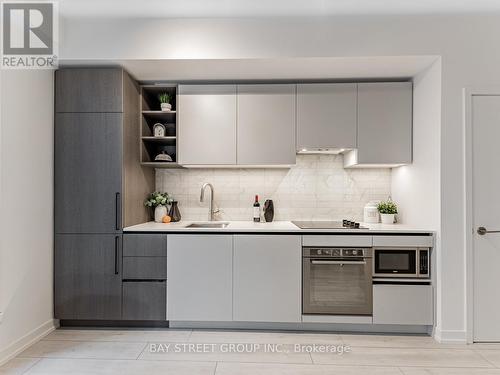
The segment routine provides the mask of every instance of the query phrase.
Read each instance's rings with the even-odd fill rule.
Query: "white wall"
[[[413,164],[393,169],[392,178],[392,197],[399,205],[399,212],[398,217],[401,222],[419,226],[427,229],[438,230],[441,223],[440,173],[441,111],[441,61],[436,61],[432,66],[414,78],[413,83]]]
[[[398,220],[402,222],[437,231],[433,258],[434,263],[433,272],[433,278],[437,284],[436,293],[437,310],[442,311],[443,292],[442,283],[443,267],[440,230],[441,222],[441,156],[440,152],[441,132],[441,59],[415,77],[413,81],[413,164],[393,169],[392,176],[392,196],[399,206]],[[437,326],[442,326],[442,314],[437,314]]]
[[[0,324],[0,364],[34,339],[53,327],[53,162],[53,71],[9,71],[3,70],[0,74],[1,102],[0,109],[0,168],[1,198],[0,275],[0,309],[3,313],[3,320]]]
[[[497,45],[500,32],[500,16],[462,16],[327,17],[304,19],[193,19],[165,20],[159,19],[127,20],[101,20],[72,19],[70,25],[63,21],[62,58],[102,58],[106,59],[169,58],[283,58],[289,57],[438,55],[442,57],[441,166],[441,275],[438,334],[446,340],[465,340],[464,242],[463,169],[462,87],[500,84],[500,50]]]

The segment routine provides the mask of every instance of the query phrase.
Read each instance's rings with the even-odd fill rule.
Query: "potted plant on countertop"
[[[172,95],[167,93],[168,92],[163,92],[158,95],[158,98],[160,102],[161,107],[161,111],[168,112],[170,112],[172,109],[171,101],[172,99]]]
[[[149,196],[144,202],[145,206],[150,208],[154,208],[154,221],[158,223],[163,222],[163,218],[167,215],[167,208],[166,206],[172,202],[172,200],[168,193],[156,192],[152,192]]]
[[[397,204],[390,200],[389,201],[381,202],[378,204],[377,208],[380,214],[382,224],[393,224],[395,221],[395,215],[398,213]]]

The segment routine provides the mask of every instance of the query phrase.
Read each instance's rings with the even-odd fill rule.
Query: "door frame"
[[[500,86],[471,86],[463,89],[463,123],[464,145],[464,205],[465,209],[464,224],[465,259],[465,301],[466,315],[465,320],[466,342],[470,344],[474,342],[474,246],[475,226],[473,214],[474,203],[473,200],[473,150],[472,127],[472,100],[474,96],[500,96]]]

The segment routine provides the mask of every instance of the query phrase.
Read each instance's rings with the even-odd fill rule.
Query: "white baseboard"
[[[51,319],[33,330],[13,343],[8,347],[0,352],[0,366],[1,366],[16,356],[27,348],[35,343],[54,330],[60,325],[58,320]]]
[[[467,335],[465,330],[441,330],[437,327],[434,332],[434,339],[440,343],[451,344],[462,344],[467,345]]]

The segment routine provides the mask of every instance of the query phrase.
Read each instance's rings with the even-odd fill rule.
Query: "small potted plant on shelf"
[[[397,206],[393,201],[389,200],[384,202],[380,202],[377,207],[381,217],[381,220],[382,224],[393,224],[395,221],[395,216],[398,212]]]
[[[158,95],[158,98],[160,102],[161,108],[162,111],[166,112],[170,112],[172,109],[171,101],[172,99],[172,95],[167,93],[168,92],[163,92]]]
[[[172,200],[168,193],[156,192],[152,192],[149,196],[144,203],[145,206],[154,209],[154,221],[159,223],[163,222],[163,218],[167,215],[167,208],[166,206],[172,202]]]

